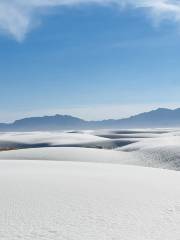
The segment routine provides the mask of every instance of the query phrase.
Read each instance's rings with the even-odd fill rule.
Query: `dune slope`
[[[97,163],[93,163],[42,161],[34,161],[0,160],[0,204],[1,208],[0,221],[0,239],[7,240],[44,240],[48,239],[59,240],[69,239],[74,240],[89,240],[110,239],[117,240],[121,239],[126,240],[150,240],[154,239],[159,240],[168,240],[170,239],[179,240],[180,232],[180,188],[179,186],[180,176],[179,172],[131,166]]]

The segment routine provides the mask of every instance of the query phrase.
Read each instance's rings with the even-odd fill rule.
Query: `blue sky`
[[[42,1],[38,0],[40,6],[27,6],[23,0],[5,1],[0,8],[0,76],[1,92],[0,97],[1,121],[8,121],[27,116],[61,113],[71,114],[89,119],[118,118],[158,107],[180,107],[180,26],[180,7],[176,1],[167,1],[169,5],[162,5],[166,1],[138,1],[136,6],[130,2],[124,7],[119,6],[121,0],[104,5],[103,0],[99,4],[93,3],[83,4],[83,0],[74,5],[74,0],[61,1],[54,1],[54,5],[50,6],[47,0],[47,6],[43,6]],[[6,9],[8,2],[12,8],[12,17]],[[152,4],[156,5],[148,6],[142,4]]]

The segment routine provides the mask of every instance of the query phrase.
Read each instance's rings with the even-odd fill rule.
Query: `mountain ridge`
[[[58,130],[81,129],[86,129],[109,128],[134,128],[163,127],[180,127],[180,108],[173,109],[163,108],[159,108],[148,112],[143,112],[139,114],[134,115],[127,118],[117,119],[108,119],[96,121],[90,121],[84,120],[80,118],[69,115],[62,115],[58,114],[51,116],[33,117],[18,119],[11,123],[0,123],[0,131],[35,131]]]

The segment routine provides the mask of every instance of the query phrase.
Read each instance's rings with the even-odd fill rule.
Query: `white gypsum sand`
[[[179,132],[172,132],[153,136],[149,135],[138,139],[138,142],[112,150],[78,147],[68,147],[70,143],[95,143],[108,140],[94,135],[94,132],[87,132],[69,133],[9,133],[0,135],[2,142],[41,143],[49,141],[51,147],[33,148],[0,152],[0,239],[7,240],[51,240],[81,240],[118,239],[129,240],[170,240],[168,239],[179,240],[180,230],[180,189],[179,185],[180,173],[176,171],[121,165],[126,164],[172,168],[179,170],[177,166],[180,142]],[[56,143],[67,144],[67,147],[52,147]],[[131,137],[137,137],[138,133]],[[166,161],[171,157],[172,161]]]
[[[0,152],[0,159],[33,160],[45,160],[68,161],[79,161],[100,162],[119,163],[144,166],[149,167],[156,167],[176,170],[180,170],[180,132],[177,130],[157,130],[150,129],[146,130],[104,130],[92,131],[70,132],[38,132],[4,133],[0,133],[0,143],[1,149],[6,146],[14,148],[30,148],[26,149]],[[104,134],[105,137],[96,136],[96,134],[101,136]],[[129,140],[125,138],[126,136],[130,139]],[[122,145],[127,144],[126,147]],[[103,148],[100,150],[97,148]]]
[[[131,161],[132,154],[130,153],[110,150],[100,149],[102,150],[96,149],[85,148],[73,147],[48,147],[46,148],[37,148],[25,149],[6,151],[0,152],[0,159],[3,160],[36,160],[63,161],[84,162],[97,162],[118,163],[127,163],[130,159]]]
[[[160,137],[153,139],[145,139],[140,141],[136,143],[133,143],[124,147],[120,148],[119,147],[120,152],[124,151],[134,156],[135,162],[131,157],[130,163],[132,164],[144,166],[156,167],[169,169],[180,170],[180,137],[178,134],[172,133],[171,134],[163,135]]]
[[[171,239],[175,240],[179,240],[180,230],[180,189],[179,185],[180,177],[180,172],[131,166],[97,163],[63,162],[51,161],[19,161],[15,160],[9,161],[0,160],[0,205],[1,209],[0,220],[0,239],[7,240],[17,240],[21,239],[30,240],[62,240],[66,239],[77,240],[100,240],[98,239],[130,240],[134,239],[141,240],[167,240]]]
[[[42,132],[38,131],[40,132],[10,132],[0,133],[0,143],[6,142],[15,143],[32,144],[36,144],[49,143],[50,146],[61,144],[74,144],[83,143],[96,142],[100,141],[105,140],[105,138],[92,135],[85,132],[79,132],[75,133],[71,132],[57,132],[54,131],[50,132]]]

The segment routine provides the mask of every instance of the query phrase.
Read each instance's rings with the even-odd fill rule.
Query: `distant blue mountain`
[[[52,130],[70,129],[79,128],[80,126],[84,126],[86,122],[83,120],[82,119],[66,115],[57,115],[53,116],[35,117],[26,118],[18,120],[15,121],[15,122],[8,124],[1,123],[0,126],[0,131],[25,131]]]
[[[99,121],[86,121],[82,119],[75,117],[67,115],[61,115],[38,117],[34,117],[21,119],[9,124],[5,123],[0,123],[0,131],[36,131],[59,130],[82,129],[112,128],[137,128],[160,127],[180,127],[180,108],[173,110],[164,108],[160,108],[149,112],[146,112],[132,116],[131,117],[117,120],[112,119]]]

